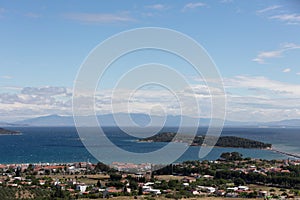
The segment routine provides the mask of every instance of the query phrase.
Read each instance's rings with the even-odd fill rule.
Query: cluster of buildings
[[[151,163],[144,163],[140,164],[128,163],[117,162],[113,162],[111,165],[111,168],[113,168],[119,171],[128,172],[134,172],[132,171],[140,172],[151,171],[151,170],[153,166]]]
[[[246,174],[251,172],[256,173],[262,174],[263,175],[267,175],[267,173],[290,173],[290,171],[285,167],[292,166],[296,166],[300,165],[300,160],[287,160],[277,161],[273,164],[270,167],[269,163],[268,165],[263,165],[263,161],[257,160],[255,160],[255,165],[246,165],[241,168],[234,168],[230,170],[235,171],[241,172]]]
[[[133,192],[128,177],[138,179],[143,177],[144,182],[138,182],[138,186],[143,195],[153,195],[172,194],[176,193],[175,188],[163,189],[160,184],[162,182],[159,176],[154,177],[148,174],[149,170],[151,172],[154,166],[149,163],[139,164],[114,162],[110,167],[122,172],[120,183],[124,183],[122,187],[107,186],[104,184],[110,181],[108,175],[105,181],[101,180],[103,184],[85,184],[78,179],[76,175],[89,175],[98,165],[87,162],[78,162],[76,163],[54,164],[45,163],[29,164],[0,164],[0,185],[11,187],[35,187],[51,188],[55,187],[61,190],[70,192],[72,194],[86,195],[95,193],[103,195],[105,197],[111,194],[124,194],[124,192],[130,194],[137,194],[137,188]],[[200,178],[209,181],[214,180],[214,176],[206,174],[192,173],[187,176],[179,175],[170,175],[177,178],[179,186],[194,196],[203,195],[209,195],[236,198],[246,194],[250,194],[255,192],[253,189],[246,185],[227,185],[221,189],[216,186],[210,186],[198,184],[197,180]],[[271,164],[262,160],[253,160],[253,162],[245,161],[233,161],[235,167],[230,168],[230,170],[245,173],[259,173],[265,175],[270,172],[275,173],[291,173],[286,166],[295,165],[300,165],[300,160],[289,160],[277,161]],[[270,191],[260,190],[256,191],[258,197],[266,197],[270,195]],[[205,168],[209,168],[211,163],[216,164],[222,164],[223,161],[212,161],[209,163],[201,163],[200,165]],[[53,178],[56,176],[47,176],[52,174],[65,175],[74,175],[63,179]],[[188,164],[188,167],[195,168],[194,164]],[[178,164],[183,167],[186,164]],[[135,170],[137,173],[130,173]],[[29,174],[33,176],[25,176]],[[155,182],[152,181],[155,177]]]

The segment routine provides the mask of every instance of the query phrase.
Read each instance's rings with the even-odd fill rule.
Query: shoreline
[[[300,159],[300,154],[285,152],[280,150],[274,149],[273,148],[269,150],[271,150],[271,151],[284,155],[293,157],[297,159]]]

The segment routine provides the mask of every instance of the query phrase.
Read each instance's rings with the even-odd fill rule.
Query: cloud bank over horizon
[[[238,121],[253,121],[262,122],[278,120],[299,118],[300,112],[300,85],[286,83],[269,79],[262,76],[244,76],[240,75],[232,78],[223,78],[227,99],[227,120]],[[0,120],[10,122],[41,116],[53,114],[64,115],[72,115],[72,88],[44,86],[46,87],[26,87],[0,93],[0,113],[10,113],[10,115],[1,115]],[[148,88],[135,91],[131,98],[128,102],[123,99],[132,90],[120,89],[114,92],[118,94],[112,97],[112,89],[97,91],[95,97],[95,110],[97,114],[122,113],[143,113],[157,115],[167,114],[170,115],[181,115],[181,109],[187,110],[191,108],[181,108],[179,102],[173,94],[166,90],[151,89]],[[191,95],[194,95],[198,102],[201,110],[200,117],[209,118],[211,110],[211,94],[204,82],[199,82],[191,85],[191,89],[184,89],[177,92],[188,102]],[[119,105],[112,110],[111,103],[112,99]],[[196,117],[192,116],[192,111],[190,117]]]

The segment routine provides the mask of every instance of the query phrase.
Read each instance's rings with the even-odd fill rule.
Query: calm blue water
[[[9,129],[16,130],[20,130],[23,135],[0,135],[0,163],[26,163],[49,162],[68,162],[85,161],[98,162],[86,149],[82,143],[74,127],[15,127]],[[276,149],[288,152],[300,153],[300,129],[296,129],[248,128],[225,128],[221,134],[224,135],[238,136],[265,142],[272,143]],[[164,143],[140,143],[136,142],[135,138],[129,136],[123,133],[119,128],[104,128],[111,141],[121,148],[130,151],[139,153],[142,152],[150,152],[159,149],[167,144]],[[218,159],[222,152],[228,152],[237,151],[241,153],[246,157],[260,158],[265,159],[286,159],[287,156],[270,151],[265,150],[251,149],[223,148],[215,148],[203,159],[212,160]],[[176,161],[193,160],[197,160],[200,147],[191,147]],[[115,161],[126,162],[135,162],[129,158],[120,157],[118,160],[108,160],[111,162]],[[157,158],[145,161],[153,163],[164,163],[164,158]],[[176,128],[165,128],[161,131],[176,131]],[[105,146],[97,146],[98,151],[107,150]],[[199,129],[198,134],[204,134],[206,129]]]

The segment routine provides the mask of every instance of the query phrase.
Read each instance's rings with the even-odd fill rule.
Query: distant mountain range
[[[0,126],[62,126],[74,126],[73,116],[48,115],[24,120],[11,123],[0,122]],[[291,119],[287,120],[268,122],[263,123],[261,122],[249,122],[225,121],[225,127],[300,127],[300,119]],[[152,116],[152,122],[148,114],[131,113],[130,116],[133,121],[137,124],[141,126],[147,126],[151,121],[153,126],[159,126],[164,121],[164,117],[158,116]],[[121,125],[126,125],[130,124],[126,113],[119,113],[115,114],[97,115],[98,120],[102,126],[116,126],[116,123],[113,117],[117,117],[123,124]],[[209,125],[211,119],[207,118],[200,118],[200,119],[184,116],[182,118],[186,123],[187,125],[194,124],[195,120],[199,120],[199,125],[204,127]],[[180,126],[181,116],[168,115],[166,118],[165,125],[163,126]],[[81,117],[84,122],[85,126],[90,126],[92,125],[90,121],[91,115],[86,117]]]

